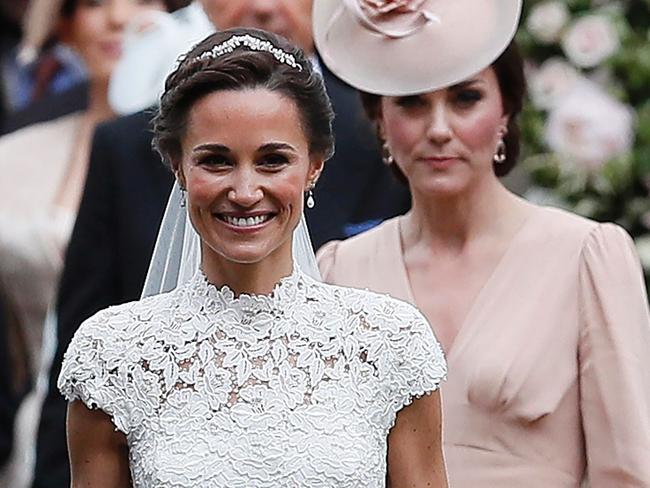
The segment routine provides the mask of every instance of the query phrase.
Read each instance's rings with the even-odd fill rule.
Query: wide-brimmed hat
[[[58,23],[61,17],[61,9],[63,4],[63,0],[31,0],[25,14],[23,26],[23,36],[19,52],[19,59],[21,62],[28,63],[34,60],[50,38],[54,35]]]
[[[522,0],[314,0],[313,12],[315,44],[324,62],[333,73],[352,86],[370,93],[391,96],[397,96],[428,92],[455,84],[479,72],[491,64],[507,47],[514,36],[519,22]]]

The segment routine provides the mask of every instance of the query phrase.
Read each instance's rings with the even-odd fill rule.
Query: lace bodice
[[[89,408],[99,408],[112,417],[115,427],[127,435],[133,484],[137,487],[302,487],[307,486],[384,487],[386,471],[387,436],[399,410],[416,397],[435,390],[447,372],[444,357],[429,325],[418,311],[406,303],[366,291],[330,286],[311,279],[298,270],[280,282],[270,296],[235,296],[230,289],[214,287],[200,271],[188,284],[170,293],[103,310],[80,326],[66,354],[58,385],[67,400],[81,399]]]

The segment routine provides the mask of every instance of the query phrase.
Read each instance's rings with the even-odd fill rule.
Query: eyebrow
[[[297,153],[297,149],[293,146],[289,144],[285,143],[277,142],[273,142],[269,143],[263,145],[258,148],[258,151],[270,151],[285,150],[289,150]]]
[[[458,83],[452,86],[452,89],[456,89],[454,90],[460,89],[467,88],[477,84],[483,84],[486,82],[485,81],[479,78],[475,78],[475,79],[466,80]]]
[[[231,153],[232,151],[229,147],[221,144],[215,143],[208,143],[199,145],[193,148],[193,152],[207,151],[211,152],[226,153]],[[264,152],[282,150],[289,150],[297,153],[297,149],[293,146],[289,144],[280,142],[272,142],[264,144],[257,149],[258,152]]]
[[[205,151],[225,153],[229,153],[232,151],[227,146],[220,144],[212,143],[207,144],[202,144],[193,148],[193,152]]]

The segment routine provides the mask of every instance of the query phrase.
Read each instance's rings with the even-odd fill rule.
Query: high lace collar
[[[274,287],[270,294],[241,294],[237,297],[233,290],[227,285],[218,286],[210,282],[202,270],[198,269],[188,284],[188,288],[193,299],[197,299],[204,310],[211,312],[218,312],[226,310],[235,310],[248,313],[264,312],[275,313],[285,312],[299,301],[299,295],[304,293],[305,274],[295,264],[291,274],[281,279]]]

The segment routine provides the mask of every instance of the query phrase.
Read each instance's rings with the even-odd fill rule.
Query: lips
[[[433,156],[421,158],[421,162],[422,161],[427,164],[432,168],[438,170],[443,170],[448,168],[454,165],[459,162],[460,158],[456,156],[451,156],[443,155],[441,156]]]

